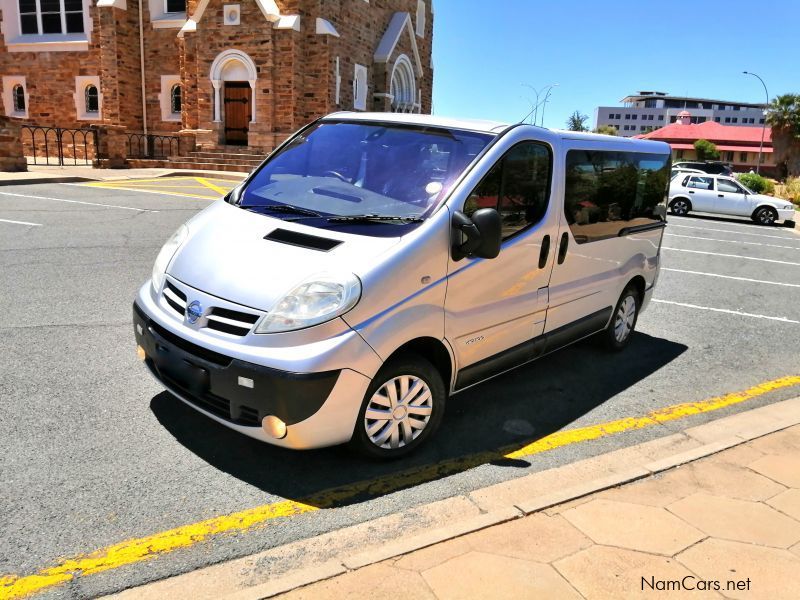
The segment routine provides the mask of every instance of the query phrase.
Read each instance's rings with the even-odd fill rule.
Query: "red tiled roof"
[[[735,144],[760,144],[762,131],[761,127],[735,126],[723,125],[713,121],[707,121],[702,123],[685,125],[677,123],[671,124],[637,137],[654,140],[670,142],[675,141],[693,142],[699,139],[705,139],[718,145],[728,142]],[[764,132],[764,144],[771,146],[771,130],[768,126]]]

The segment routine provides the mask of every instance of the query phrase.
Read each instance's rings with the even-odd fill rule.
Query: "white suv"
[[[782,220],[787,227],[794,227],[795,211],[791,201],[755,193],[741,183],[730,177],[707,174],[686,174],[672,179],[669,191],[669,207],[672,214],[682,216],[691,211],[722,214],[736,216],[749,217],[756,222],[765,225],[771,225]]]

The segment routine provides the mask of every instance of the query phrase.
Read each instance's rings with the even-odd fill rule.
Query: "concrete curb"
[[[176,177],[201,177],[238,182],[242,181],[249,173],[226,172],[191,170],[175,170],[154,175],[126,176],[121,175],[126,170],[114,170],[102,169],[108,173],[103,175],[93,176],[51,176],[31,177],[22,172],[20,179],[5,178],[0,179],[0,186],[18,186],[57,183],[73,183],[90,182],[123,183],[130,180],[143,179],[154,179]]]
[[[471,533],[659,473],[714,454],[800,423],[800,396],[792,399],[728,416],[681,432],[545,471],[535,473],[431,504],[411,509],[422,515],[434,515],[433,522],[445,521],[445,525],[432,529],[428,528],[400,539],[389,539],[365,549],[362,540],[364,533],[378,529],[384,517],[246,557],[128,590],[116,595],[121,598],[225,598],[231,600],[261,600]],[[260,560],[286,561],[284,571],[269,581],[244,587],[243,576]],[[479,511],[464,519],[465,506],[477,507]],[[320,551],[321,546],[327,550],[327,555]],[[355,546],[359,551],[350,553]]]
[[[74,183],[96,181],[98,180],[86,177],[70,176],[66,176],[64,177],[51,177],[29,178],[24,178],[19,180],[9,179],[4,179],[0,180],[0,186],[14,186],[31,185],[53,183]]]

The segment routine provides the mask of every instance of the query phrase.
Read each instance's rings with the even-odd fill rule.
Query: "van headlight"
[[[361,296],[361,282],[354,274],[322,274],[310,277],[298,285],[277,302],[257,327],[255,333],[273,333],[290,331],[305,328],[328,321],[345,313],[355,306]]]
[[[167,267],[178,249],[184,242],[188,236],[189,231],[187,225],[181,225],[178,229],[169,239],[164,245],[160,251],[154,263],[152,274],[152,285],[156,292],[159,292],[163,286]]]

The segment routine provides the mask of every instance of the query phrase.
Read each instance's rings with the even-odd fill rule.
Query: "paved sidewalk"
[[[192,170],[168,168],[104,169],[96,169],[89,166],[63,166],[29,165],[27,172],[0,172],[0,185],[23,185],[30,184],[87,181],[109,181],[152,178],[174,175],[197,175],[236,180],[240,180],[248,175],[244,173],[203,170]]]
[[[800,598],[800,424],[696,461],[622,486],[611,489],[334,577],[278,596],[286,600],[385,597],[456,599],[481,598],[681,598]]]

